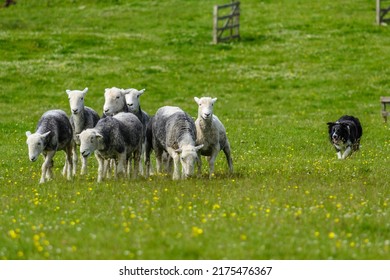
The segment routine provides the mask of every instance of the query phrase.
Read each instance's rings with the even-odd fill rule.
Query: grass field
[[[379,97],[389,95],[390,73],[389,63],[390,27],[375,25],[375,1],[241,0],[241,41],[217,45],[212,44],[212,6],[229,1],[183,0],[150,1],[48,0],[19,0],[17,5],[0,11],[0,259],[390,259],[390,172],[390,131],[381,118]],[[34,163],[28,161],[25,131],[33,131],[40,116],[48,109],[59,108],[70,113],[65,89],[89,89],[85,104],[102,113],[104,88],[113,87],[147,89],[141,100],[143,109],[152,115],[162,105],[178,105],[196,118],[197,108],[193,96],[216,96],[215,112],[225,125],[231,144],[235,173],[229,177],[223,153],[218,156],[215,177],[209,181],[205,161],[202,178],[183,181],[172,181],[169,176],[153,176],[149,179],[108,181],[96,184],[97,164],[93,157],[89,162],[89,175],[68,182],[59,174],[64,161],[64,152],[57,154],[55,160],[55,180],[38,185],[42,158]],[[363,125],[362,149],[346,160],[340,162],[328,140],[326,122],[335,120],[345,113],[357,116]]]

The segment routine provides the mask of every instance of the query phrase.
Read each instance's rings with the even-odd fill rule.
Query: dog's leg
[[[337,153],[338,159],[342,159],[342,155],[340,150],[338,150]]]
[[[344,152],[341,159],[344,159],[349,156],[352,150],[350,146],[348,146]]]

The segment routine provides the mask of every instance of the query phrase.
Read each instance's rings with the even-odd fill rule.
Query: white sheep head
[[[93,129],[86,129],[76,136],[77,140],[80,144],[80,154],[84,157],[86,158],[90,156],[95,150],[99,150],[104,149],[104,143],[103,136],[95,130]]]
[[[198,152],[203,146],[203,144],[194,147],[193,145],[185,145],[181,148],[175,150],[175,152],[179,155],[182,168],[182,177],[185,178],[189,178],[193,176],[194,175],[195,165],[199,160],[198,156]]]
[[[217,98],[203,97],[202,98],[194,97],[195,102],[198,104],[198,117],[200,117],[206,120],[212,119],[213,115],[213,108],[214,104],[217,100]]]
[[[134,113],[138,113],[140,110],[140,97],[145,91],[145,89],[139,90],[132,88],[125,90],[125,98],[126,102],[129,112]]]
[[[104,93],[105,101],[103,108],[104,113],[108,116],[112,116],[122,111],[126,103],[124,96],[125,96],[125,90],[114,87],[112,88],[106,88]]]
[[[82,91],[78,90],[66,90],[66,92],[68,96],[71,112],[73,114],[77,114],[83,110],[84,108],[84,100],[85,96],[88,91],[88,88],[86,88]]]
[[[49,131],[43,134],[37,133],[33,133],[33,134],[29,131],[26,132],[27,140],[26,142],[28,146],[29,157],[30,161],[35,162],[38,158],[40,154],[44,151],[47,142],[46,138],[50,135],[51,132]]]

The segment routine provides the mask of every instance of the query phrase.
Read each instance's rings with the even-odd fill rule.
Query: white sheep
[[[128,110],[128,112],[132,113],[138,117],[138,118],[141,122],[143,126],[143,135],[142,152],[142,156],[145,161],[145,155],[146,133],[146,129],[150,119],[149,115],[144,111],[141,108],[140,101],[140,97],[145,91],[145,89],[139,90],[132,88],[128,89],[125,89],[125,98]]]
[[[105,91],[104,95],[105,101],[103,108],[103,117],[108,116],[113,116],[118,113],[123,112],[128,112],[128,108],[126,104],[125,95],[125,90],[114,87],[110,88],[106,88]]]
[[[196,128],[193,119],[186,113],[178,107],[164,106],[157,110],[152,122],[152,136],[153,150],[155,151],[157,162],[157,172],[161,172],[163,151],[167,152],[173,161],[174,167],[172,178],[175,180],[182,178],[187,178],[193,176],[195,164],[199,164],[198,151],[203,145],[196,145]],[[150,148],[146,159],[148,165],[150,162]],[[182,168],[181,177],[180,174],[180,164]]]
[[[68,97],[71,111],[70,122],[72,126],[74,134],[74,138],[79,134],[84,130],[88,128],[93,128],[96,124],[100,118],[96,111],[91,108],[84,105],[85,97],[88,91],[88,88],[86,88],[82,91],[78,90],[66,90]],[[76,174],[78,157],[77,154],[77,143],[76,139],[74,139],[73,156],[73,174]],[[81,156],[82,165],[81,168],[81,175],[87,174],[87,158]]]
[[[114,159],[116,163],[115,170],[115,178],[119,173],[126,177],[126,164],[129,159],[131,154],[136,150],[138,151],[138,159],[136,154],[135,157],[135,164],[139,163],[139,158],[141,150],[142,140],[142,124],[135,115],[128,113],[124,113],[126,116],[117,115],[113,117],[108,116],[108,117],[100,119],[96,126],[91,129],[86,129],[77,136],[80,142],[80,152],[82,156],[86,157],[90,156],[94,151],[99,164],[98,171],[98,182],[101,182],[105,176],[107,176],[108,161]]]
[[[69,180],[73,178],[72,161],[73,133],[71,125],[67,115],[63,110],[50,110],[43,114],[37,125],[36,132],[31,134],[30,130],[26,132],[29,157],[30,161],[35,162],[41,153],[43,154],[45,160],[42,166],[42,172],[40,180],[40,183],[44,183],[48,180],[52,179],[52,168],[54,163],[53,158],[57,150],[64,150],[66,154],[66,162],[63,174]]]
[[[213,114],[213,108],[214,104],[217,100],[217,98],[204,97],[200,98],[194,97],[195,102],[198,104],[198,116],[195,122],[197,133],[196,145],[203,145],[203,148],[199,150],[200,154],[207,157],[209,165],[209,178],[212,178],[214,171],[215,161],[218,154],[222,149],[225,154],[230,172],[231,174],[233,171],[233,165],[231,156],[230,145],[227,137],[225,128],[217,116]],[[201,165],[199,165],[198,173],[201,173]]]

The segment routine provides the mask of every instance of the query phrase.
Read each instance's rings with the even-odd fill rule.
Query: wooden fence
[[[380,25],[390,22],[390,17],[387,17],[387,15],[390,11],[390,1],[388,0],[376,0],[376,21],[378,25]],[[387,6],[386,4],[385,2],[387,2]]]
[[[222,5],[215,5],[213,15],[213,43],[216,44],[220,42],[228,41],[236,38],[240,38],[239,29],[240,25],[239,21],[240,13],[240,2],[231,2],[233,3]]]

